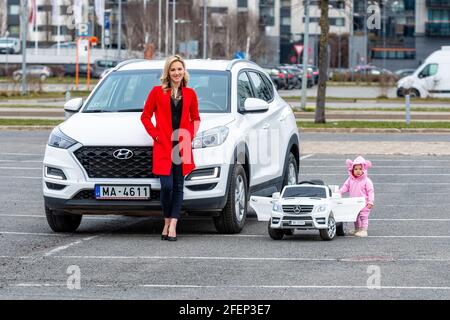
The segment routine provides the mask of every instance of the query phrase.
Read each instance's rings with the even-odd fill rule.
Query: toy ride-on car
[[[333,240],[336,235],[345,235],[345,222],[355,222],[358,214],[366,205],[364,197],[341,198],[338,185],[326,185],[320,180],[313,180],[311,181],[303,181],[296,185],[288,185],[284,187],[281,193],[277,192],[270,197],[264,197],[252,196],[250,199],[250,205],[255,211],[259,221],[269,221],[268,228],[268,232],[271,238],[275,240],[281,240],[284,235],[292,235],[294,230],[309,230],[314,229],[319,230],[320,235],[323,240]]]

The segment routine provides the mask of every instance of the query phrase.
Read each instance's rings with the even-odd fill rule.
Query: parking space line
[[[42,179],[42,177],[25,176],[0,176],[0,178],[17,179]]]
[[[51,256],[54,254],[67,249],[74,246],[81,244],[81,243],[89,241],[96,238],[100,237],[102,235],[97,235],[93,236],[81,239],[62,246],[57,247],[45,253],[44,256],[47,257]]]
[[[437,291],[450,291],[450,286],[372,286],[331,285],[326,286],[314,285],[206,285],[184,284],[143,284],[137,285],[120,283],[122,284],[102,284],[92,285],[92,287],[104,287],[108,288],[121,287],[119,288],[128,287],[153,288],[161,288],[165,289],[169,288],[188,289],[323,289],[321,290],[349,289],[378,290],[421,290],[426,291],[430,290]],[[29,288],[34,287],[38,288],[43,287],[67,287],[66,283],[21,283],[17,284],[9,284],[8,287],[21,288]]]
[[[0,217],[10,217],[29,218],[46,218],[46,216],[44,215],[26,215],[8,214],[0,214]],[[83,216],[83,219],[94,220],[121,220],[124,218],[120,217],[107,217],[99,216],[101,217],[91,216]]]
[[[43,154],[42,153],[38,154],[26,153],[0,153],[0,155],[18,155],[33,156],[43,156]]]
[[[425,173],[421,174],[411,173],[392,173],[394,174],[388,173],[370,173],[369,176],[450,176],[450,174],[440,173]],[[321,173],[320,176],[346,176],[349,174],[345,172],[341,172],[343,173]],[[303,175],[307,175],[309,174],[305,174]]]
[[[0,231],[0,235],[27,235],[46,236],[52,236],[61,237],[65,237],[74,236],[69,234],[50,233],[41,233],[23,232],[18,232],[4,231]]]
[[[43,162],[43,160],[40,161],[36,160],[12,160],[0,159],[0,162],[6,162],[11,163],[9,162],[16,163],[38,163],[42,164]]]
[[[382,257],[372,257],[361,259],[361,257],[357,258],[305,258],[283,257],[241,257],[219,256],[94,256],[96,255],[90,256],[61,255],[59,256],[53,256],[53,258],[62,259],[100,260],[209,260],[222,261],[226,260],[233,261],[273,261],[277,262],[281,261],[302,262],[362,262],[366,263],[371,262],[394,262],[398,261],[419,262],[450,262],[450,258],[404,258]]]
[[[401,168],[406,169],[413,169],[417,170],[418,168],[417,166],[382,166],[376,165],[378,166],[372,166],[374,167],[369,170],[372,170],[380,168],[390,168],[397,169]],[[300,167],[305,168],[339,168],[345,170],[345,166],[340,165],[332,166],[309,166],[303,165]],[[419,168],[446,168],[449,166],[420,166]]]
[[[301,155],[300,160],[308,159],[309,158],[315,155],[313,154],[307,154],[309,155],[302,156]]]
[[[0,167],[0,170],[42,170],[42,168],[40,167]]]

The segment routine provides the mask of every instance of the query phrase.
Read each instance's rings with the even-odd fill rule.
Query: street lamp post
[[[172,4],[173,8],[173,14],[172,21],[173,19],[172,28],[172,54],[175,55],[176,51],[176,0],[173,0]]]
[[[308,45],[309,41],[309,23],[310,19],[309,12],[310,0],[305,0],[305,21],[304,26],[303,49],[303,70],[302,79],[301,102],[301,109],[304,110],[306,109],[306,103],[307,93],[306,91],[307,85],[308,59],[309,47]]]
[[[26,0],[21,0],[20,4],[22,9],[21,12],[22,12],[20,21],[22,42],[22,71],[21,94],[24,95],[27,93],[26,70],[27,72],[26,61],[27,36],[27,32],[28,20],[27,22],[28,16],[28,1]]]
[[[121,51],[122,25],[122,0],[119,0],[118,7],[118,60],[121,60]]]

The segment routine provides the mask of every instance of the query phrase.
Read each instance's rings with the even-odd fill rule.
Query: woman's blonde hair
[[[179,55],[174,55],[167,58],[164,67],[163,72],[160,79],[163,91],[166,92],[171,87],[170,76],[169,71],[172,64],[173,63],[178,61],[182,64],[185,71],[184,76],[181,82],[181,87],[186,87],[188,83],[189,79],[189,75],[186,69],[185,63],[183,58]]]

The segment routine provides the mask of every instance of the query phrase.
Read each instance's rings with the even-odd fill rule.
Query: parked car
[[[76,49],[76,42],[62,42],[59,44],[60,48],[61,49]],[[58,44],[56,43],[52,45],[51,44],[50,48],[57,48],[58,46]]]
[[[450,46],[443,46],[441,49],[434,52],[426,58],[425,62],[411,75],[400,79],[397,84],[397,96],[400,97],[404,96],[406,92],[409,92],[410,96],[423,98],[430,97],[441,97],[443,98],[450,97]]]
[[[294,230],[319,230],[320,235],[323,240],[333,240],[336,235],[345,236],[345,222],[355,222],[360,210],[364,208],[366,204],[364,197],[360,197],[342,198],[339,192],[339,186],[332,186],[324,185],[323,181],[319,180],[314,181],[304,181],[296,185],[285,186],[281,194],[278,192],[273,194],[272,197],[264,197],[252,196],[250,199],[250,204],[255,211],[259,221],[268,221],[268,232],[270,237],[275,240],[280,240],[286,235],[292,235]]]
[[[318,67],[317,67],[313,65],[308,65],[308,75],[311,74],[310,79],[311,77],[314,85],[315,85],[318,83],[319,75],[319,71]],[[295,65],[303,70],[303,64],[302,64]]]
[[[278,90],[283,89],[287,89],[288,85],[287,80],[287,72],[280,69],[276,67],[265,67],[264,69],[268,74]]]
[[[286,79],[287,77],[287,89],[290,90],[296,88],[298,88],[299,85],[298,80],[298,76],[297,76],[295,71],[288,67],[284,66],[280,66],[279,69],[283,71],[285,74]]]
[[[34,78],[39,78],[39,80],[44,81],[48,78],[52,76],[53,76],[53,74],[50,68],[46,66],[40,65],[32,65],[27,67],[26,72],[27,77]],[[12,76],[15,81],[19,81],[21,80],[23,75],[22,70],[23,69],[18,69],[13,72]]]
[[[76,76],[76,64],[64,64],[63,67],[64,72],[64,76]],[[78,72],[79,76],[87,76],[88,65],[86,64],[79,64],[78,69],[79,67]],[[94,77],[93,76],[93,68],[90,64],[89,66],[90,70],[90,76]]]
[[[394,72],[394,73],[397,79],[400,79],[410,75],[413,74],[416,69],[400,69]]]
[[[17,54],[21,52],[21,47],[20,38],[4,37],[0,39],[0,53]]]
[[[186,60],[186,66],[190,74],[189,86],[197,92],[201,122],[199,130],[192,143],[196,169],[185,177],[183,212],[192,216],[198,214],[212,216],[217,230],[222,233],[236,233],[241,231],[246,221],[247,206],[250,195],[268,196],[289,184],[296,184],[298,180],[300,155],[300,138],[294,114],[290,106],[278,94],[276,89],[262,68],[255,63],[240,59],[231,61],[219,60]],[[159,85],[164,61],[152,60],[129,60],[119,64],[100,81],[84,102],[81,98],[69,100],[64,106],[68,118],[51,132],[43,161],[43,190],[45,211],[49,225],[55,232],[71,232],[77,229],[84,214],[98,214],[143,215],[160,214],[160,180],[152,172],[152,158],[153,142],[141,122],[141,116],[148,94],[154,85]],[[127,153],[127,159],[119,159],[118,152]],[[124,191],[119,197],[118,190]]]
[[[93,76],[97,78],[100,78],[102,73],[107,69],[115,67],[119,62],[120,61],[112,60],[96,60],[93,65]]]

